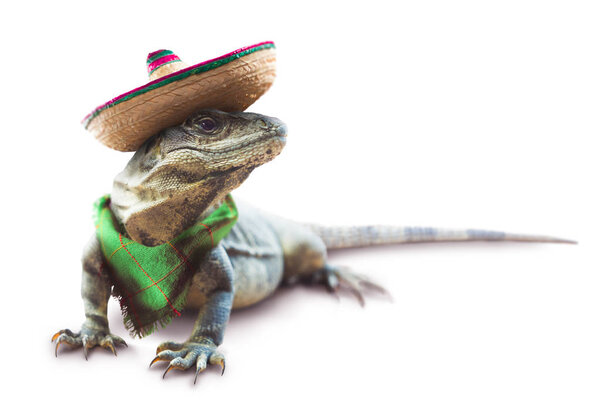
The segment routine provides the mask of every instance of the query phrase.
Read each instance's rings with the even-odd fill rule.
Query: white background
[[[261,399],[283,398],[522,399],[598,399],[600,395],[600,303],[598,145],[600,93],[599,10],[597,1],[423,1],[387,3],[373,0],[365,3],[317,1],[287,2],[73,2],[5,3],[0,11],[2,46],[2,298],[2,388],[66,399],[150,398]],[[49,337],[60,328],[77,329],[84,318],[79,292],[81,248],[93,232],[90,207],[96,198],[111,190],[111,181],[131,156],[102,147],[78,123],[93,107],[146,82],[145,59],[147,52],[169,47],[190,65],[263,40],[275,40],[278,54],[278,77],[272,89],[249,110],[279,117],[289,125],[289,143],[277,160],[257,170],[234,195],[293,219],[336,224],[370,223],[485,228],[554,235],[580,240],[580,245],[488,244],[419,245],[332,254],[332,261],[370,275],[390,289],[394,303],[373,295],[364,310],[348,295],[339,302],[319,289],[288,288],[262,304],[233,314],[222,349],[229,363],[224,377],[210,369],[192,386],[193,374],[174,371],[162,381],[162,367],[146,368],[159,341],[186,339],[195,318],[186,315],[158,334],[134,341],[116,357],[99,348],[86,363],[81,352],[61,350],[55,359]],[[111,301],[109,317],[113,332],[127,338],[116,304]]]

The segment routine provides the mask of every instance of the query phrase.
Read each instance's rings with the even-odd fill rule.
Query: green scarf
[[[95,217],[96,231],[113,285],[113,295],[119,300],[125,324],[131,335],[141,337],[150,334],[159,326],[165,327],[174,316],[180,316],[192,278],[199,264],[198,259],[216,246],[222,238],[227,235],[237,220],[238,213],[232,198],[228,195],[222,205],[207,217],[186,230],[175,238],[159,246],[147,247],[132,240],[123,235],[109,208],[110,196],[105,195],[95,203]]]

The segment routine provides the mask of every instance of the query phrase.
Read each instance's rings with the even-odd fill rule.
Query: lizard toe
[[[108,350],[109,350],[116,356],[117,354],[112,337],[108,336],[107,336],[100,341],[100,346]]]
[[[52,341],[56,341],[55,352],[55,356],[57,357],[59,348],[61,344],[65,343],[73,347],[78,347],[82,345],[81,338],[76,334],[67,329],[58,332],[53,336]]]
[[[159,351],[156,357],[151,361],[150,366],[159,361],[169,361],[169,365],[163,374],[163,379],[172,369],[187,370],[195,366],[194,382],[195,384],[200,373],[207,369],[209,365],[220,365],[223,373],[225,366],[225,359],[224,355],[216,350],[217,346],[209,339],[205,338],[201,338],[198,342],[190,341],[182,343],[166,342],[160,345],[157,351]],[[160,350],[167,347],[180,350]]]
[[[184,345],[183,343],[178,343],[170,341],[167,341],[162,343],[157,347],[156,354],[157,354],[165,350],[177,351],[182,349]]]
[[[210,357],[209,362],[210,364],[215,365],[219,365],[221,368],[221,375],[223,375],[225,370],[225,359],[224,355],[217,351],[215,351]]]
[[[187,354],[187,350],[172,351],[174,350],[162,350],[164,351],[160,351],[152,361],[150,365],[150,366],[156,362],[159,361],[171,361],[177,358],[183,357]]]
[[[322,284],[331,292],[337,295],[338,292],[344,290],[349,291],[358,301],[361,306],[365,306],[365,300],[364,296],[367,292],[372,291],[391,297],[386,289],[374,282],[369,278],[361,274],[356,273],[347,268],[342,268],[329,265],[327,265],[314,273],[311,280],[314,283]]]
[[[75,333],[68,329],[61,330],[52,336],[52,342],[56,341],[55,352],[56,357],[58,354],[58,350],[61,344],[65,343],[74,348],[82,347],[84,355],[87,361],[89,350],[96,346],[100,346],[112,352],[116,355],[116,350],[115,345],[126,345],[125,340],[104,330],[96,330],[88,328],[82,328],[82,331]]]

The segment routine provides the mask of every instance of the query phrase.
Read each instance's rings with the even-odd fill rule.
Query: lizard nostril
[[[277,134],[278,136],[283,137],[287,136],[287,128],[285,124],[280,124],[282,125],[277,126]]]

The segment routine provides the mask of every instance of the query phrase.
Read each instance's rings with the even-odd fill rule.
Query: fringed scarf
[[[132,336],[142,337],[151,333],[159,326],[163,327],[170,323],[173,316],[180,316],[192,278],[198,266],[198,259],[217,245],[221,239],[227,235],[237,220],[238,213],[232,198],[228,195],[222,205],[206,218],[196,223],[175,238],[161,245],[153,247],[144,246],[126,237],[114,218],[109,207],[111,197],[107,195],[99,199],[95,204],[95,217],[96,231],[113,285],[113,295],[119,300],[125,325]],[[193,264],[190,260],[197,260]]]

